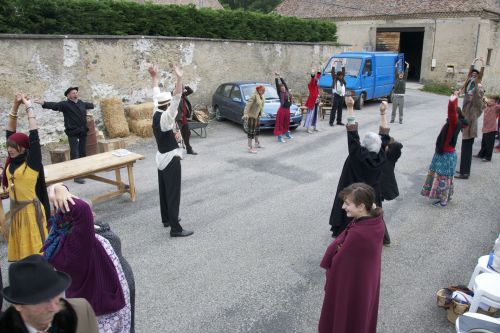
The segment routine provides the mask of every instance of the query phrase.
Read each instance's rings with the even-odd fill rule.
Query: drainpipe
[[[473,57],[477,58],[479,42],[480,34],[481,24],[478,24],[478,28],[477,33],[476,41],[475,56]]]

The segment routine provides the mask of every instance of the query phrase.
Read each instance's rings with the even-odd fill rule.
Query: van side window
[[[371,59],[367,59],[363,68],[362,74],[364,75],[365,74],[369,76],[373,75],[372,74],[372,61]]]
[[[240,88],[238,86],[234,86],[233,90],[231,92],[230,98],[234,100],[234,98],[236,98],[241,101],[241,97]]]

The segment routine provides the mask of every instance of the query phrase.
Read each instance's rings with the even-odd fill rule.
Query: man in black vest
[[[180,226],[179,212],[181,188],[181,166],[180,162],[183,152],[178,143],[181,139],[181,134],[176,129],[176,118],[183,88],[182,78],[183,72],[181,67],[178,64],[174,69],[177,80],[173,95],[169,92],[160,92],[158,85],[157,69],[151,65],[148,69],[152,79],[153,99],[155,107],[153,115],[152,125],[154,134],[158,148],[156,155],[156,161],[158,172],[159,191],[160,201],[161,216],[164,227],[171,227],[170,237],[183,237],[192,235],[193,231],[185,230]]]
[[[12,263],[9,268],[9,286],[3,289],[3,297],[12,304],[0,317],[0,332],[21,333],[41,332],[56,333],[62,332],[69,333],[98,333],[96,317],[93,310],[88,302],[84,299],[65,299],[62,294],[71,285],[71,278],[66,273],[57,271],[40,255],[31,255],[17,262]]]
[[[66,96],[67,100],[59,102],[45,102],[41,100],[35,100],[35,102],[42,105],[42,108],[63,112],[64,120],[65,132],[68,138],[70,149],[70,158],[75,159],[86,156],[87,124],[87,109],[93,109],[94,105],[91,103],[82,101],[78,99],[78,87],[69,87],[64,94]],[[82,184],[85,182],[83,178],[78,178],[74,181]]]

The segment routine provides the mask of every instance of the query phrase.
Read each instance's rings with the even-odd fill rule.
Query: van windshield
[[[354,76],[354,77],[358,76],[362,59],[358,58],[331,58],[327,64],[324,71],[329,73],[331,71],[332,65],[335,65],[335,71],[341,71],[342,69],[342,61],[344,62],[345,66],[346,76]],[[337,61],[339,62],[334,62]]]

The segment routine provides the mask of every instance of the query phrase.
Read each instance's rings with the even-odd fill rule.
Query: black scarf
[[[449,130],[449,122],[447,118],[446,122],[437,138],[436,143],[436,150],[435,148],[436,153],[443,154],[444,152],[444,147],[447,134]],[[453,134],[448,143],[450,146],[455,147],[457,142],[458,136],[462,127],[468,125],[468,121],[464,118],[460,116],[459,117],[458,122]]]

